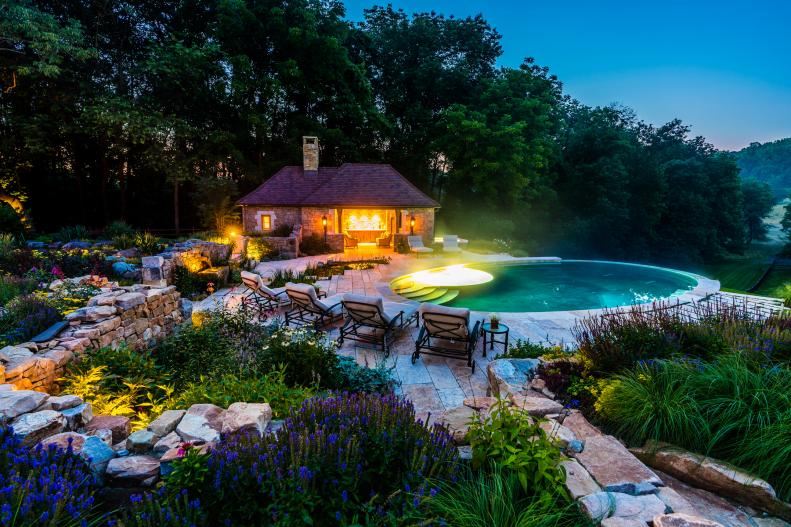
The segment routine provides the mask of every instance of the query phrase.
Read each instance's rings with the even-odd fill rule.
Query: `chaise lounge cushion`
[[[348,314],[358,322],[362,321],[366,319],[376,324],[380,324],[385,325],[390,323],[391,317],[386,314],[385,311],[382,297],[374,297],[348,293],[344,295],[343,302]]]
[[[245,271],[241,271],[241,276],[244,284],[248,287],[274,300],[281,300],[277,297],[286,291],[286,287],[270,288],[264,284],[261,276],[255,273]]]
[[[326,314],[336,314],[340,313],[342,308],[340,303],[343,299],[343,294],[337,294],[319,301],[314,285],[308,284],[288,282],[285,287],[287,292],[292,292],[296,293],[294,296],[288,295],[299,304],[303,303],[299,301],[307,297],[308,302],[315,311],[323,312]]]
[[[412,252],[424,253],[428,253],[433,252],[433,249],[424,246],[422,238],[419,236],[408,236],[408,244]]]
[[[443,252],[460,252],[461,250],[458,244],[458,235],[444,235],[443,238]]]
[[[428,303],[422,303],[419,308],[419,312],[425,327],[429,334],[449,338],[467,339],[469,335],[470,310],[466,308],[458,308],[450,307]]]

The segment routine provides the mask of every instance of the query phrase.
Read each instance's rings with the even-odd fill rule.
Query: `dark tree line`
[[[639,121],[627,108],[590,108],[563,95],[561,81],[528,58],[519,68],[497,68],[501,37],[481,16],[460,19],[431,13],[409,15],[388,7],[373,7],[359,25],[347,21],[342,2],[313,0],[53,1],[9,0],[0,9],[0,184],[5,195],[22,199],[40,231],[75,223],[100,226],[119,217],[141,227],[198,227],[210,201],[227,204],[284,165],[301,163],[300,139],[304,134],[320,136],[322,165],[354,161],[391,163],[421,188],[441,201],[440,221],[464,235],[509,238],[533,250],[639,259],[686,260],[712,259],[728,251],[739,251],[748,240],[742,191],[734,158],[695,138],[679,120],[656,128]]]

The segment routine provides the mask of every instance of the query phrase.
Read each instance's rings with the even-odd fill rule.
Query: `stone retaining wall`
[[[211,266],[213,262],[225,261],[230,257],[231,245],[194,239],[177,243],[158,255],[142,257],[142,284],[163,287],[173,282],[173,270],[177,267],[185,267],[194,272]]]
[[[87,349],[109,346],[114,348],[124,343],[136,349],[147,348],[173,332],[174,328],[184,320],[180,295],[174,286],[159,288],[136,285],[128,287],[108,287],[100,294],[90,299],[87,306],[67,315],[68,327],[53,339],[39,343],[29,342],[0,349],[0,382],[11,384],[20,389],[51,390],[56,379],[62,376],[63,368],[73,356]]]

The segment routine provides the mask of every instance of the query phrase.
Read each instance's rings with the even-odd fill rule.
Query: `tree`
[[[765,182],[760,182],[753,179],[749,179],[742,182],[743,206],[743,213],[746,226],[746,243],[749,244],[753,241],[765,241],[768,229],[763,219],[771,212],[775,202],[771,186]]]

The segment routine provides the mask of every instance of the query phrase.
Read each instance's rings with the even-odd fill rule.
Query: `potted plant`
[[[493,312],[490,316],[490,327],[493,329],[497,329],[499,328],[500,318],[498,314],[494,313]]]

